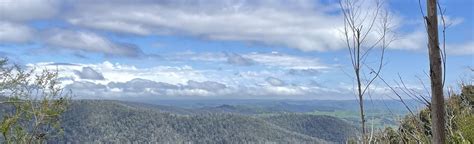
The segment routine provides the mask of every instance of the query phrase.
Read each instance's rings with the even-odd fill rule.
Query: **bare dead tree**
[[[444,106],[443,85],[443,77],[441,53],[439,42],[438,29],[437,0],[427,0],[427,16],[425,16],[427,29],[428,38],[429,54],[430,67],[431,89],[431,95],[432,93],[431,102],[431,106],[432,128],[432,143],[437,144],[444,144],[446,140],[445,127],[445,110]]]
[[[383,67],[385,50],[393,40],[390,38],[389,33],[391,33],[391,29],[389,13],[383,9],[383,2],[380,0],[373,0],[374,8],[364,8],[367,4],[366,2],[357,0],[340,0],[339,2],[344,18],[344,27],[343,32],[346,46],[349,52],[356,85],[355,89],[359,104],[361,124],[361,137],[363,143],[367,143],[367,139],[366,120],[364,112],[364,97],[369,90],[371,85],[379,75]],[[373,55],[373,51],[381,50],[377,55]],[[373,60],[377,64],[369,64],[368,60]]]

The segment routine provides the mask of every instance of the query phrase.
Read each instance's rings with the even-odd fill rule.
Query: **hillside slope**
[[[145,143],[143,142],[176,143],[188,142],[199,143],[246,143],[250,142],[257,143],[267,142],[290,143],[317,143],[340,142],[347,135],[341,134],[344,129],[325,129],[323,125],[333,122],[335,118],[329,118],[313,119],[315,122],[297,122],[301,124],[310,123],[312,126],[306,128],[316,128],[321,130],[303,130],[305,125],[291,125],[293,120],[284,122],[286,119],[278,118],[278,121],[269,121],[269,118],[237,114],[221,113],[211,113],[196,115],[175,114],[161,111],[156,108],[141,107],[136,104],[123,103],[118,101],[103,101],[82,100],[73,102],[69,111],[65,114],[63,120],[64,136],[51,139],[50,142],[70,142],[77,143],[90,142],[113,143],[134,142]],[[331,135],[336,134],[335,138],[324,136],[326,132]],[[302,115],[296,119],[308,120]],[[320,116],[312,116],[309,118],[316,117]],[[165,107],[169,110],[171,107]],[[347,124],[342,126],[351,126]]]
[[[310,136],[320,138],[325,140],[330,141],[341,143],[346,142],[347,138],[355,136],[354,134],[357,133],[357,129],[341,119],[329,116],[316,115],[312,115],[292,113],[282,114],[269,116],[263,118],[267,121],[274,124],[286,129]]]

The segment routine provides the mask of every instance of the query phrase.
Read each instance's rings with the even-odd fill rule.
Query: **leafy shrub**
[[[474,143],[474,117],[473,113],[474,99],[474,86],[471,85],[462,87],[462,93],[457,95],[452,95],[445,101],[446,105],[446,125],[447,139],[449,143]],[[412,115],[408,115],[402,119],[398,129],[388,128],[380,132],[376,133],[371,142],[374,143],[430,143],[431,137],[431,121],[430,110],[428,107],[423,109],[416,114]]]
[[[60,116],[66,109],[68,102],[68,97],[69,93],[63,93],[63,89],[59,85],[58,76],[57,72],[45,70],[41,72],[36,72],[33,70],[25,70],[19,66],[8,64],[8,61],[4,59],[0,59],[0,143],[43,143],[49,138],[61,133],[60,121]]]

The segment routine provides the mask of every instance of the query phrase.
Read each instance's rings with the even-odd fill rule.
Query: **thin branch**
[[[444,88],[446,76],[446,31],[447,27],[444,15],[445,10],[442,9],[440,4],[437,1],[437,5],[440,12],[440,15],[442,22],[443,29],[442,30],[443,46],[442,44],[443,49],[444,50],[440,51],[443,65],[443,78],[442,87]]]
[[[383,78],[379,76],[378,78],[388,87],[393,91],[391,92],[395,92],[394,93],[399,99],[401,103],[402,101],[402,103],[405,107],[410,113],[414,118],[415,116],[413,112],[406,103],[403,99],[394,88],[387,83]]]

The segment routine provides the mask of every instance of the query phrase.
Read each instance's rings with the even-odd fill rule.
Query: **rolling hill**
[[[285,143],[339,143],[343,142],[352,135],[356,130],[353,126],[342,120],[334,117],[302,114],[283,114],[261,115],[252,115],[246,114],[250,109],[244,108],[244,114],[240,113],[233,106],[227,105],[221,106],[211,110],[209,108],[196,110],[166,106],[161,106],[119,101],[95,100],[74,100],[70,108],[63,117],[63,121],[64,135],[48,140],[53,143],[62,143],[66,142],[79,143],[125,143],[135,142],[142,143],[182,143],[186,142],[199,143],[266,143],[270,142]],[[232,112],[227,112],[230,108]]]

